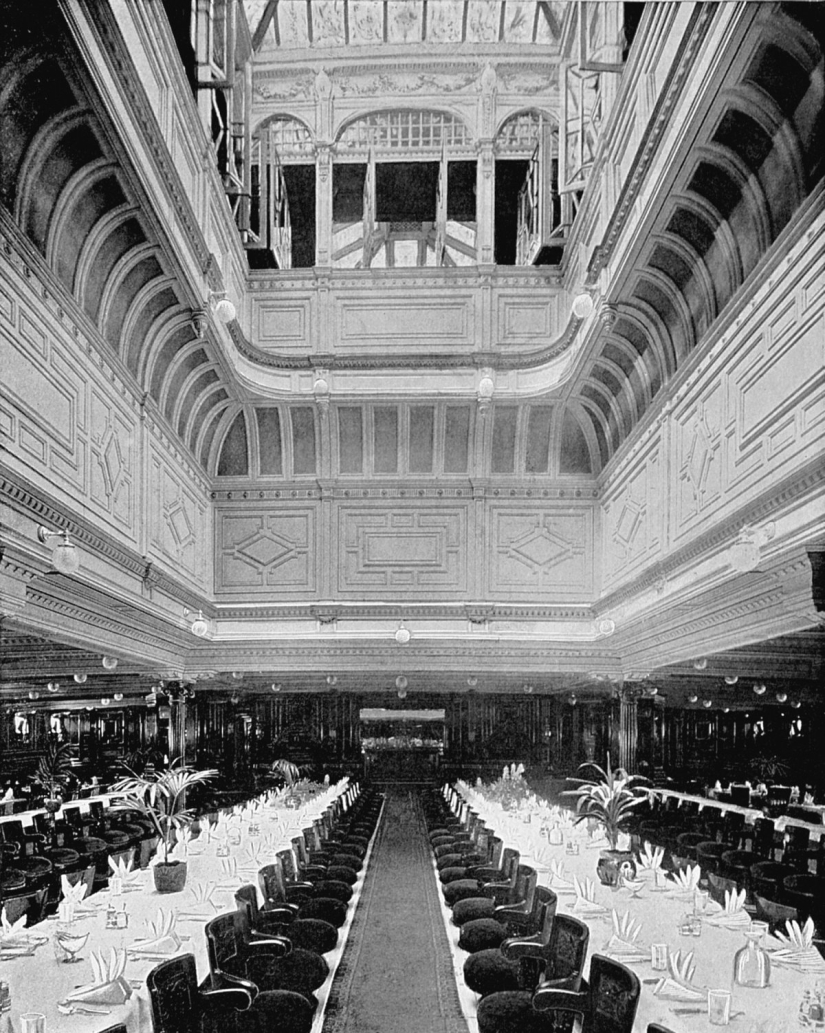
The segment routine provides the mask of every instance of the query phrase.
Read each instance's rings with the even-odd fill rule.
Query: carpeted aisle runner
[[[449,944],[444,927],[423,812],[415,790],[389,787],[379,830],[347,945],[330,991],[322,1033],[467,1033],[456,987]]]

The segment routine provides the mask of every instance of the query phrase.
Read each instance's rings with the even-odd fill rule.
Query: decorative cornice
[[[366,602],[304,603],[252,606],[246,603],[235,604],[219,601],[215,610],[217,619],[237,621],[286,620],[319,620],[323,623],[330,623],[334,620],[394,620],[402,613],[405,620],[466,620],[480,625],[486,621],[591,622],[594,616],[592,608],[587,605],[554,606],[510,604],[480,601],[475,603],[427,604],[410,603],[405,605]],[[376,632],[376,637],[382,637],[382,633]]]
[[[264,501],[279,500],[283,502],[325,498],[350,500],[367,499],[470,499],[477,498],[535,500],[563,500],[567,502],[588,502],[599,498],[600,491],[593,485],[572,484],[563,488],[538,486],[528,487],[503,484],[496,486],[487,485],[463,486],[445,485],[411,486],[405,481],[405,485],[365,486],[356,483],[350,487],[339,485],[333,488],[290,484],[281,488],[250,488],[248,480],[237,488],[213,490],[210,494],[211,501],[256,504]]]

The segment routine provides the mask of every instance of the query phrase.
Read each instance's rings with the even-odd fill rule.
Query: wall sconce
[[[209,628],[207,620],[205,619],[201,609],[199,609],[191,622],[190,629],[193,634],[198,637],[204,637],[208,634]],[[192,615],[194,612],[184,608],[184,617],[186,618]]]
[[[75,683],[80,684],[85,684],[89,675],[82,673],[78,674],[74,674],[73,679]]]
[[[405,676],[401,675],[396,678],[395,683],[397,689],[402,690],[406,689],[408,685],[408,680]]]
[[[52,538],[60,539],[54,546],[52,556],[52,563],[55,570],[60,573],[67,574],[75,574],[80,568],[80,556],[76,546],[70,541],[68,530],[58,531],[51,530],[41,524],[37,531],[37,539],[45,545]]]
[[[403,621],[401,621],[398,628],[395,633],[395,639],[398,644],[404,646],[408,644],[411,638],[411,634],[409,630],[405,628]]]
[[[728,550],[728,556],[731,567],[738,573],[750,572],[758,568],[761,558],[761,548],[775,537],[776,529],[774,522],[769,522],[759,529],[746,524],[740,531],[735,541]]]
[[[116,669],[118,665],[118,659],[113,657],[107,656],[102,656],[102,665],[105,669],[110,671]]]

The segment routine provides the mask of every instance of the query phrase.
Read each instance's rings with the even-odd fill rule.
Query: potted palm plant
[[[36,775],[46,791],[46,796],[44,800],[44,809],[53,816],[63,804],[63,793],[68,782],[72,764],[73,752],[73,746],[69,743],[50,743],[46,751],[39,759]]]
[[[300,766],[287,759],[282,758],[274,761],[271,767],[272,773],[281,777],[287,790],[286,801],[287,806],[296,807],[300,805],[300,794],[297,789],[302,773]]]
[[[608,842],[609,849],[601,851],[597,867],[597,873],[602,884],[616,886],[623,875],[634,876],[636,871],[632,852],[618,850],[619,835],[625,828],[633,811],[647,796],[642,784],[648,781],[639,775],[631,775],[623,768],[612,769],[608,753],[606,767],[602,768],[593,761],[589,761],[579,767],[580,772],[589,771],[591,777],[578,779],[582,784],[577,788],[561,794],[577,796],[575,824],[589,819],[602,827]]]
[[[189,825],[196,816],[193,808],[186,806],[186,791],[219,775],[216,769],[196,770],[183,764],[179,758],[173,761],[167,769],[155,770],[142,776],[130,770],[130,776],[119,781],[111,788],[116,792],[123,792],[125,796],[114,803],[112,810],[137,811],[151,820],[157,831],[163,852],[163,861],[158,860],[153,867],[155,886],[159,893],[178,892],[184,888],[187,875],[187,862],[168,859],[175,829]]]

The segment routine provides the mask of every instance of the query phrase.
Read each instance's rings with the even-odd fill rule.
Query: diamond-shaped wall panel
[[[299,593],[305,596],[316,591],[316,511],[312,507],[281,508],[265,511],[255,508],[246,509],[221,510],[216,519],[216,593],[238,593],[244,596],[275,598],[279,595]]]
[[[554,602],[590,602],[594,592],[593,560],[594,544],[593,506],[583,504],[580,509],[569,507],[557,510],[492,507],[490,514],[491,551],[489,576],[490,593],[496,597]]]

